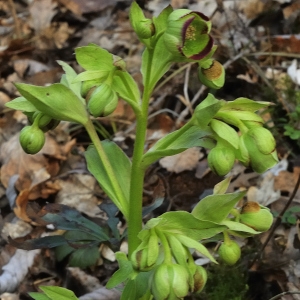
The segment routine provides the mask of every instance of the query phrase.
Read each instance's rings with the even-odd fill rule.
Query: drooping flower
[[[211,29],[211,23],[208,17],[201,13],[192,11],[187,9],[178,9],[171,13],[168,18],[166,30],[164,34],[164,41],[167,48],[175,57],[179,58],[183,61],[191,61],[195,60],[197,61],[202,59],[209,55],[211,51],[216,51],[213,48],[213,40],[209,33]]]

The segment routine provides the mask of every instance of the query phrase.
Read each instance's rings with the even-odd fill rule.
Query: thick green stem
[[[128,225],[128,237],[129,257],[138,246],[141,242],[137,236],[142,229],[142,209],[143,189],[145,169],[142,165],[142,160],[144,152],[148,115],[149,100],[152,91],[149,88],[149,84],[151,64],[153,55],[149,53],[147,65],[147,72],[145,80],[145,84],[141,106],[141,112],[136,115],[136,135],[133,154],[132,161],[130,188],[129,213],[129,218],[127,219]]]
[[[116,178],[114,171],[106,154],[101,143],[94,126],[91,120],[89,120],[85,127],[98,154],[100,159],[102,162],[108,177],[109,177],[113,187],[115,193],[117,197],[118,202],[114,201],[116,205],[124,215],[126,219],[129,217],[128,204],[127,200]]]

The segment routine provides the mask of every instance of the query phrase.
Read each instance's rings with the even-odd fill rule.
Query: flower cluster
[[[247,167],[251,167],[255,172],[262,173],[276,164],[278,159],[277,157],[275,141],[270,131],[263,127],[263,119],[254,112],[270,104],[262,102],[257,102],[244,98],[240,98],[233,101],[225,103],[219,111],[215,115],[209,125],[213,133],[213,137],[216,141],[216,147],[212,149],[208,155],[208,161],[209,165],[214,172],[222,176],[227,174],[231,169],[236,158],[238,160]]]

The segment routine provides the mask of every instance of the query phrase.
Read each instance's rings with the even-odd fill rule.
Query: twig
[[[286,291],[288,292],[284,292],[277,295],[269,299],[270,300],[274,300],[279,299],[283,296],[285,295],[300,294],[300,291]]]
[[[277,228],[281,223],[282,222],[282,218],[284,214],[287,210],[295,196],[299,188],[300,184],[300,175],[299,173],[298,179],[294,188],[293,192],[290,197],[285,206],[276,219],[270,231],[266,240],[263,244],[260,250],[256,255],[251,263],[249,267],[249,269],[252,267],[271,239],[274,233]]]
[[[22,38],[21,37],[21,32],[19,20],[17,15],[15,5],[13,1],[14,0],[9,0],[9,4],[11,8],[12,16],[14,20],[15,26],[15,32],[18,39]]]

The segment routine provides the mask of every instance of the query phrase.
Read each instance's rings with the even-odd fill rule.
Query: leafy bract
[[[116,252],[115,254],[119,265],[119,269],[115,272],[109,280],[106,285],[107,288],[113,288],[118,285],[127,280],[134,271],[132,265],[132,264],[128,259],[125,253],[121,252]]]
[[[75,49],[75,53],[77,62],[85,69],[87,70],[102,71],[110,71],[114,68],[113,63],[113,55],[106,50],[102,48],[95,44],[90,44],[87,46],[80,47]]]
[[[62,67],[65,72],[65,74],[63,75],[61,83],[65,84],[68,87],[73,91],[82,102],[84,104],[85,104],[85,100],[81,97],[81,82],[74,82],[75,77],[76,79],[77,74],[73,68],[66,63],[62,61],[57,61],[58,64],[62,66]]]
[[[245,191],[242,192],[226,194],[222,194],[210,195],[202,199],[195,207],[192,212],[192,215],[196,218],[200,220],[205,220],[219,224],[228,216],[231,210],[235,205],[246,193]]]
[[[147,86],[148,90],[151,91],[153,90],[156,84],[167,71],[170,67],[173,61],[172,55],[166,48],[162,37],[159,37],[154,48],[153,49],[147,48],[144,51],[142,57],[142,65],[141,70],[143,77],[143,82],[144,86]],[[150,57],[152,59],[150,62]]]
[[[204,239],[209,238],[221,232],[225,229],[225,226],[213,223],[209,221],[196,219],[192,214],[185,211],[178,211],[174,212],[168,212],[163,214],[157,218],[154,218],[148,221],[145,226],[145,229],[141,231],[138,237],[142,240],[145,240],[146,231],[154,227],[159,230],[172,234],[177,234],[189,236],[191,238],[198,241]]]
[[[135,110],[138,109],[138,105],[140,101],[140,92],[138,87],[137,84],[129,73],[119,70],[117,70],[114,74],[112,86],[113,90],[117,92],[120,98],[121,98],[130,104]]]
[[[209,148],[213,148],[215,146],[215,142],[208,136],[212,133],[210,132],[208,127],[206,130],[201,129],[197,126],[192,126],[187,129],[184,127],[165,136],[155,143],[153,147],[149,149],[149,151],[144,154],[142,163],[145,167],[149,165],[159,159],[165,156],[169,156],[177,154],[182,152],[189,148],[195,147],[197,146]]]
[[[25,112],[33,112],[37,111],[37,108],[30,102],[25,98],[23,97],[18,97],[7,103],[6,102],[5,106],[10,108],[12,109],[19,110]]]
[[[240,111],[241,108],[246,111],[254,112],[262,108],[266,108],[266,107],[271,105],[274,103],[261,101],[256,101],[248,99],[248,98],[241,97],[231,101],[227,102],[225,106],[220,110],[224,111],[226,110],[233,111],[235,110]]]
[[[109,141],[102,141],[102,145],[114,172],[115,178],[117,179],[117,183],[122,191],[126,199],[127,203],[129,202],[129,192],[130,182],[131,166],[131,162],[124,152],[113,142]],[[107,174],[106,170],[94,146],[89,146],[85,154],[87,162],[88,169],[93,175],[97,180],[101,187],[105,192],[113,201],[124,215],[128,218],[127,211],[128,207],[124,207],[119,200],[118,196],[115,192],[112,181]]]
[[[88,117],[87,112],[84,105],[79,97],[69,88],[63,84],[59,83],[53,84],[49,86],[43,87],[20,83],[17,83],[16,86],[21,95],[34,105],[39,111],[57,120],[61,120],[80,123],[80,124],[85,125],[88,121]]]

